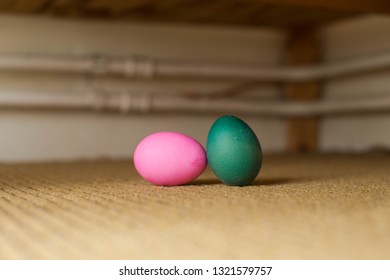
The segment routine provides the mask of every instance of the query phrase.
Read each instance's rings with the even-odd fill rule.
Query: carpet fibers
[[[65,163],[25,164],[0,164],[0,259],[390,259],[390,156],[378,154],[360,155],[281,155],[265,156],[262,170],[253,185],[245,187],[231,187],[220,184],[209,169],[190,185],[175,187],[159,187],[148,184],[139,177],[130,161],[108,161]]]

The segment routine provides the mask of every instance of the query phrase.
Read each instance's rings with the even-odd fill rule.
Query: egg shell
[[[207,141],[207,156],[209,165],[217,177],[226,185],[241,186],[250,184],[256,177],[261,169],[262,161],[262,152],[260,143],[256,135],[250,127],[242,120],[234,116],[223,116],[216,120],[210,129]]]
[[[186,135],[175,132],[158,132],[148,136],[141,141],[137,146],[134,153],[134,161],[135,167],[139,174],[146,180],[157,185],[167,186],[182,185],[190,182],[199,176],[204,170],[207,164],[207,159],[205,150],[201,144],[194,139]]]

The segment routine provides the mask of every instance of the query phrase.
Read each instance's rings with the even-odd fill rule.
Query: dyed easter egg
[[[245,122],[238,118],[233,116],[223,116],[216,120],[210,129],[207,141],[207,156],[209,165],[217,177],[224,183],[228,185],[242,186],[250,184],[259,173],[262,163],[262,152],[260,143],[256,135],[250,127]]]
[[[137,172],[146,180],[157,185],[169,186],[186,184],[198,177],[204,170],[207,164],[207,159],[205,151],[201,144],[194,139],[184,134],[173,132],[158,132],[148,136],[141,141],[137,146],[134,153],[134,162]]]

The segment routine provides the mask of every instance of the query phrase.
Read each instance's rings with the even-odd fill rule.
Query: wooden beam
[[[48,0],[7,0],[5,1],[0,1],[0,12],[6,11],[7,12],[11,12],[16,13],[14,12],[27,13],[31,13],[35,12],[45,5]]]
[[[286,64],[295,65],[305,65],[317,63],[320,61],[321,56],[318,35],[315,29],[311,28],[299,28],[291,31],[286,48]],[[288,124],[287,133],[288,137],[287,146],[288,151],[293,152],[313,152],[317,150],[318,146],[318,131],[319,117],[298,117],[287,120]],[[284,86],[286,100],[312,102],[320,98],[321,90],[321,86],[320,82],[315,81],[313,82],[291,83]]]
[[[250,1],[268,5],[273,6],[288,6],[302,8],[312,8],[325,9],[339,11],[357,12],[368,13],[390,13],[390,0],[243,0],[246,1]]]

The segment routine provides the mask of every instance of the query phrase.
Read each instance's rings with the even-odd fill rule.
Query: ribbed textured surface
[[[345,156],[266,156],[256,185],[247,187],[230,187],[219,184],[211,172],[207,172],[191,186],[163,188],[146,184],[136,173],[130,161],[114,162],[108,161],[76,163],[31,164],[0,165],[0,258],[5,259],[236,259],[323,259],[336,258],[390,259],[390,157],[385,155]]]

